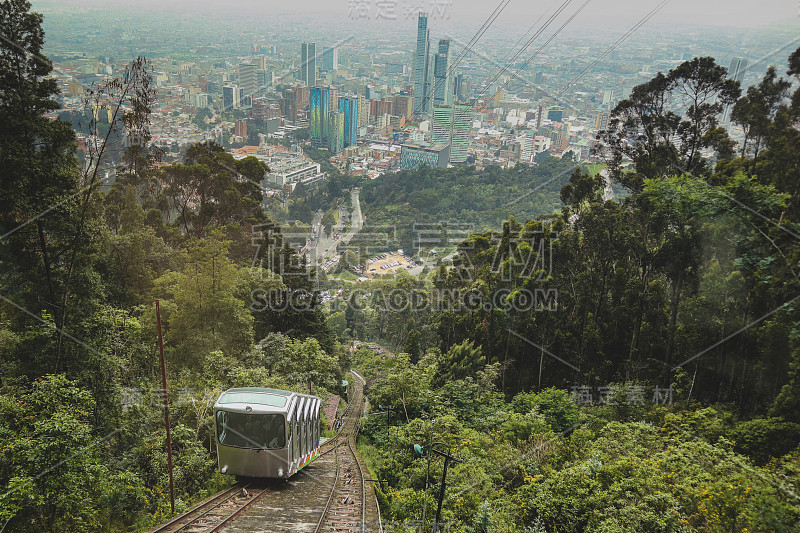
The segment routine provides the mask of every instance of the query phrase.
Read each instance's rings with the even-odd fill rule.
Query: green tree
[[[770,66],[759,84],[748,88],[746,95],[739,99],[734,106],[730,117],[742,126],[745,135],[741,149],[742,156],[752,152],[754,165],[771,132],[771,127],[776,116],[788,93],[791,83],[781,78],[777,78],[775,66]]]
[[[733,104],[741,93],[737,82],[726,78],[727,71],[710,57],[700,57],[683,63],[665,75],[659,72],[653,79],[634,88],[629,98],[620,102],[612,111],[607,130],[600,134],[598,151],[605,156],[613,178],[634,192],[642,190],[644,180],[682,173],[702,174],[708,170],[708,165],[702,156],[702,150],[709,148],[729,150],[726,136],[718,130],[718,116],[726,106]],[[622,162],[626,158],[633,160],[635,172],[623,172]]]
[[[447,381],[462,379],[468,377],[474,377],[478,371],[485,365],[486,360],[482,352],[481,346],[475,346],[474,341],[465,341],[457,345],[452,346],[449,351],[441,356],[438,363],[437,378],[437,383],[443,383]]]
[[[100,439],[93,436],[89,420],[94,409],[94,401],[91,394],[63,376],[49,375],[32,383],[30,387],[17,397],[1,395],[3,426],[2,431],[3,455],[2,482],[7,489],[3,495],[0,516],[4,527],[10,531],[96,531],[101,528],[104,520],[109,471],[100,455],[103,447],[101,443],[111,437],[115,432]]]
[[[166,301],[163,305],[167,328],[164,337],[169,344],[173,367],[189,369],[200,367],[205,357],[215,350],[220,350],[228,357],[241,358],[253,344],[253,317],[248,307],[250,283],[248,269],[238,268],[228,257],[229,242],[221,240],[219,233],[207,239],[197,239],[187,243],[187,258],[182,270],[178,272],[169,272],[155,281],[155,294]]]

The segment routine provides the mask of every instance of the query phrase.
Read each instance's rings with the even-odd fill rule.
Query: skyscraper
[[[272,88],[274,71],[270,68],[265,70],[256,70],[257,78],[257,84],[258,88],[259,96],[263,96],[267,91],[271,86]]]
[[[466,100],[466,86],[467,84],[463,74],[459,74],[453,78],[453,92],[454,100],[460,102]]]
[[[338,89],[331,87],[329,90],[329,110],[339,110],[339,100]]]
[[[335,47],[326,47],[323,52],[322,59],[322,70],[329,71],[329,72],[338,69],[338,49]]]
[[[419,12],[418,17],[418,29],[415,58],[414,63],[414,113],[420,115],[429,112],[430,108],[430,98],[426,97],[430,87],[429,70],[429,52],[430,44],[429,40],[428,17],[427,13]]]
[[[300,80],[305,82],[307,86],[312,86],[316,85],[316,45],[314,42],[308,43],[303,42],[301,46]]]
[[[304,42],[301,45],[301,56],[299,68],[299,72],[298,76],[301,81],[307,83],[307,69],[306,67],[308,59],[308,44]]]
[[[358,95],[358,102],[357,123],[358,127],[364,127],[369,124],[370,108],[370,103],[368,99],[363,95]]]
[[[467,150],[469,143],[469,136],[471,125],[471,117],[472,109],[470,105],[464,104],[457,104],[453,105],[446,105],[434,106],[433,111],[432,137],[431,142],[435,144],[445,144],[450,145],[450,163],[464,163],[467,158]]]
[[[240,90],[238,86],[227,85],[222,88],[223,98],[223,107],[224,111],[229,112],[240,107]]]
[[[343,96],[339,98],[339,108],[344,116],[344,146],[356,146],[358,127],[358,109],[359,99],[355,96]]]
[[[239,86],[243,89],[245,96],[250,96],[257,95],[257,82],[256,65],[251,63],[241,63],[238,68],[239,70]]]
[[[340,111],[331,110],[328,114],[326,132],[326,143],[329,151],[332,155],[341,152],[344,145],[345,135],[345,114]]]
[[[328,87],[311,87],[309,97],[310,103],[309,124],[311,141],[313,146],[318,147],[324,147],[327,143],[327,137],[328,117],[330,109],[329,104],[329,97],[330,95]]]
[[[434,105],[447,105],[452,103],[452,98],[451,77],[448,71],[451,62],[450,47],[451,40],[442,38],[439,42],[438,51],[435,56],[434,65],[434,74],[433,101]]]

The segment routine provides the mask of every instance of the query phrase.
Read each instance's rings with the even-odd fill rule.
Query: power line
[[[541,45],[531,57],[527,59],[524,64],[515,71],[515,76],[525,69],[536,56],[560,34],[567,25],[593,0],[586,0],[551,36],[550,36],[550,37]],[[495,95],[505,88],[512,78],[511,78],[502,84],[495,93]]]
[[[565,0],[545,22],[511,58],[501,70],[489,81],[484,84],[481,90],[475,98],[476,99],[486,92],[500,77],[503,73],[507,71],[511,66],[534,41],[537,39],[573,0]],[[538,19],[531,27],[529,30],[536,26]]]
[[[587,67],[582,71],[572,80],[559,90],[554,98],[557,99],[571,86],[621,44],[646,23],[659,11],[672,0],[662,0],[659,4],[650,11],[623,35],[610,46]]]
[[[501,0],[499,4],[484,22],[473,37],[467,44],[456,59],[448,68],[443,78],[447,79],[455,68],[463,59],[466,55],[500,15],[510,2],[510,0]],[[436,87],[436,82],[434,76],[434,82],[430,91],[424,95],[422,101],[415,105],[416,113],[420,113],[427,103],[434,95]],[[426,56],[426,61],[429,59]]]
[[[503,58],[498,61],[499,64],[506,64],[508,58],[512,51],[518,47],[528,35],[536,26],[541,20],[549,10],[549,8],[543,11],[539,17],[526,31],[517,41],[506,53]],[[559,1],[557,0],[553,5],[554,5]]]

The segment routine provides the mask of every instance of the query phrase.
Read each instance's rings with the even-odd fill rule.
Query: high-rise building
[[[329,72],[338,69],[338,50],[335,46],[333,47],[326,47],[323,52],[321,69]]]
[[[256,65],[252,63],[241,63],[238,68],[239,70],[239,85],[243,90],[244,95],[249,96],[257,95],[257,91],[258,87],[257,82]]]
[[[239,136],[247,139],[247,120],[236,120],[235,125],[235,136]]]
[[[238,86],[231,85],[222,86],[223,100],[223,111],[229,112],[240,107],[240,90]]]
[[[257,70],[257,80],[258,92],[260,96],[265,95],[267,91],[271,88],[273,84],[273,80],[274,72],[271,68],[264,70]]]
[[[472,107],[466,104],[456,104],[454,105],[446,105],[434,106],[433,111],[432,136],[431,140],[432,144],[445,144],[450,145],[450,163],[464,163],[467,159],[472,113]]]
[[[414,114],[421,115],[430,111],[430,97],[427,95],[430,88],[430,81],[429,76],[430,72],[429,59],[430,37],[428,26],[428,17],[427,13],[419,12],[418,17],[418,30],[415,55],[414,60],[414,95],[415,105]]]
[[[338,89],[331,87],[329,90],[329,110],[339,110],[339,102]]]
[[[326,129],[325,134],[326,135],[327,147],[331,154],[338,154],[344,148],[345,130],[345,116],[343,112],[339,111],[331,110],[328,114]]]
[[[326,145],[327,139],[326,129],[328,125],[328,117],[330,110],[329,101],[329,87],[314,87],[310,88],[310,103],[309,124],[311,143],[316,147],[321,147]]]
[[[532,162],[535,154],[535,139],[536,141],[535,131],[531,130],[525,133],[520,140],[521,147],[520,148],[520,161],[526,163]]]
[[[381,135],[387,136],[391,135],[393,130],[392,125],[392,117],[389,113],[376,116],[376,124],[375,124],[377,133]]]
[[[451,41],[448,39],[441,39],[439,42],[438,51],[435,56],[434,65],[433,105],[447,105],[452,103],[452,98],[451,77],[448,71],[451,63],[450,45]]]
[[[368,99],[363,95],[358,95],[358,114],[357,118],[358,122],[358,127],[365,127],[369,124],[370,108],[370,104]]]
[[[499,107],[499,103],[504,99],[505,95],[505,90],[502,88],[496,90],[492,89],[488,92],[492,94],[489,106],[490,108],[494,108]]]
[[[468,83],[463,74],[459,74],[453,78],[453,95],[454,101],[461,102],[466,101],[468,87]]]
[[[399,117],[403,117],[410,118],[413,114],[413,97],[406,95],[398,95],[394,97],[394,103],[392,111],[392,114]]]
[[[389,100],[370,100],[370,114],[375,117],[378,117],[385,114],[392,114],[393,108],[393,101]]]
[[[404,170],[415,170],[425,165],[431,168],[441,167],[446,168],[448,164],[450,147],[445,144],[432,145],[424,143],[407,143],[402,145],[401,150],[401,159],[400,168]]]
[[[316,85],[316,42],[307,43],[303,42],[301,46],[300,80],[310,87]]]
[[[191,95],[190,100],[191,105],[199,109],[209,107],[211,102],[210,94],[206,93],[199,93]]]
[[[281,111],[277,104],[274,104],[265,97],[258,97],[253,99],[251,109],[249,115],[253,118],[262,121],[264,121],[280,117]]]
[[[359,101],[356,96],[343,96],[339,98],[339,110],[344,114],[344,146],[354,146],[357,144],[358,120],[358,107]]]
[[[296,105],[298,110],[305,110],[309,106],[310,98],[310,88],[305,86],[295,87],[296,99]]]
[[[297,117],[297,94],[295,88],[288,88],[283,93],[283,98],[279,102],[283,116],[292,122],[295,122]]]
[[[605,111],[602,111],[597,114],[595,124],[595,130],[600,131],[606,130],[607,128],[609,117],[609,113]]]
[[[218,95],[222,92],[222,87],[219,82],[211,80],[206,81],[206,92],[212,95]]]

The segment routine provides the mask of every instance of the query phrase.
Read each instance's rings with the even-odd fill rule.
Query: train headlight
[[[228,469],[228,465],[225,465],[220,469],[221,473],[225,474],[226,473]]]
[[[281,468],[279,468],[277,472],[278,477],[281,478],[283,477],[284,473],[283,469]]]

